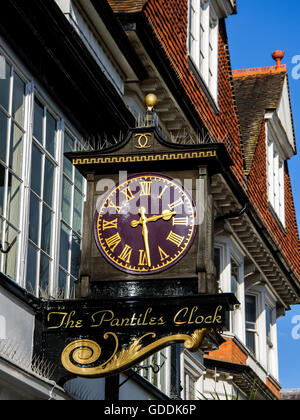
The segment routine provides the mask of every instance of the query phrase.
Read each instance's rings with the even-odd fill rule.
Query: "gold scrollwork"
[[[146,337],[155,339],[156,335],[154,332],[148,333],[139,338],[133,338],[132,343],[127,349],[123,349],[117,354],[119,343],[116,333],[108,332],[104,335],[104,339],[108,339],[111,335],[115,341],[115,348],[110,358],[99,366],[92,366],[100,357],[101,353],[101,347],[95,342],[91,340],[77,340],[66,346],[62,353],[61,358],[62,364],[67,371],[82,376],[89,376],[102,377],[110,374],[119,373],[128,369],[140,362],[144,360],[152,354],[171,344],[183,342],[186,348],[195,353],[199,348],[205,336],[211,330],[204,327],[204,329],[196,330],[192,335],[182,334],[171,335],[157,340],[143,348],[142,342]]]
[[[138,139],[138,145],[135,145],[135,148],[140,149],[146,149],[151,147],[151,145],[148,145],[149,141],[148,137],[151,136],[151,133],[140,133],[135,135]]]

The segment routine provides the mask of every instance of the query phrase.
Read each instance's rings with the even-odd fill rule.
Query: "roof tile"
[[[279,73],[268,73],[262,74],[258,73],[250,76],[236,77],[233,80],[241,130],[241,134],[242,138],[245,161],[245,170],[247,176],[249,174],[257,144],[258,138],[260,134],[261,126],[266,110],[277,109],[283,88],[284,81],[286,76],[286,72]]]

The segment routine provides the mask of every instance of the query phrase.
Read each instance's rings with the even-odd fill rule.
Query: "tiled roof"
[[[242,138],[245,162],[245,171],[247,175],[249,174],[261,129],[261,126],[266,110],[277,109],[282,92],[286,74],[285,70],[280,72],[259,73],[240,77],[234,77],[233,81],[234,85],[236,99]]]
[[[134,13],[139,12],[141,11],[148,0],[107,0],[110,5],[112,9],[115,13]]]

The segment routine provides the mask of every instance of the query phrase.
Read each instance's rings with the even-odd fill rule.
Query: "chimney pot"
[[[276,67],[280,67],[282,65],[281,61],[283,58],[285,54],[285,51],[277,50],[272,53],[272,57],[276,62]]]

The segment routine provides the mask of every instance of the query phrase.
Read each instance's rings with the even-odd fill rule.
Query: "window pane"
[[[13,224],[17,227],[19,227],[20,207],[20,194],[21,184],[16,177],[11,174],[9,174],[8,183],[8,187],[7,210],[7,219]]]
[[[23,133],[14,123],[12,126],[11,140],[10,143],[10,168],[21,178],[22,168],[23,145]]]
[[[41,247],[48,255],[50,255],[51,245],[51,241],[52,221],[52,212],[45,206],[43,206],[42,228]]]
[[[0,111],[0,159],[5,162],[6,162],[7,146],[7,137],[8,123],[8,119],[3,112]],[[0,89],[1,92],[1,87]]]
[[[15,74],[14,77],[13,99],[13,105],[12,114],[16,121],[23,127],[24,126],[24,122],[25,100],[25,85],[23,81]]]
[[[67,281],[67,277],[66,273],[61,270],[59,270],[58,290],[57,294],[57,298],[60,299],[64,299],[66,296]]]
[[[10,66],[6,63],[5,64],[3,60],[1,57],[0,66],[4,65],[5,67],[3,70],[1,67],[0,75],[1,73],[0,82],[0,103],[8,112],[9,105],[9,101],[10,81],[10,74],[11,70]]]
[[[68,180],[64,177],[63,182],[63,194],[62,201],[63,199],[62,206],[62,217],[70,226],[71,220],[71,204],[72,190],[72,186]]]
[[[43,121],[44,109],[42,105],[36,100],[35,99],[34,108],[34,119],[33,134],[36,139],[41,143],[43,143]]]
[[[77,169],[75,169],[75,184],[78,189],[82,192],[83,190],[83,182],[84,178],[83,177]]]
[[[248,332],[247,330],[246,335],[246,345],[249,350],[255,355],[255,333],[253,332]]]
[[[40,196],[41,196],[41,187],[42,167],[42,155],[40,151],[33,145],[32,152],[32,159],[31,172],[32,170],[31,177],[31,187],[34,192]]]
[[[30,211],[29,232],[29,237],[34,243],[38,245],[39,239],[38,241],[39,235],[39,207],[40,203],[38,199],[32,194],[31,193],[30,207]]]
[[[18,234],[16,230],[9,226],[7,226],[5,236],[5,246],[8,246],[8,244],[13,244],[8,254],[4,254],[4,273],[11,278],[11,279],[16,280],[16,267],[17,247],[17,243],[19,243],[15,240],[18,239]]]
[[[4,210],[4,203],[5,185],[5,169],[0,163],[0,215],[4,216],[3,212]]]
[[[45,163],[44,184],[44,200],[51,208],[53,204],[53,194],[54,174],[54,167],[48,159],[45,159]]]
[[[269,340],[271,336],[271,334],[270,334],[271,332],[271,318],[272,320],[271,314],[271,310],[267,305],[265,309],[266,311],[266,335]]]
[[[40,265],[40,278],[39,289],[40,295],[47,297],[48,293],[49,280],[50,270],[50,260],[42,253],[41,252]]]
[[[256,321],[256,301],[255,296],[246,295],[245,299],[246,318],[246,319],[247,322],[251,323],[255,323]]]
[[[70,152],[73,151],[74,145],[74,140],[67,134],[65,134],[64,139],[64,153]],[[73,167],[72,163],[65,157],[64,158],[64,173],[71,179],[72,179]]]
[[[67,270],[69,269],[69,265],[68,263],[69,259],[69,255],[70,243],[71,232],[66,226],[63,222],[61,225],[60,250],[60,265],[66,269]]]
[[[80,239],[77,235],[73,234],[72,237],[72,246],[71,265],[71,274],[76,278],[78,278],[81,260],[81,243]]]
[[[75,189],[74,196],[74,200],[73,219],[73,228],[77,233],[81,234],[82,213],[83,201],[81,194],[77,191]]]
[[[46,148],[51,155],[55,157],[56,149],[56,134],[57,122],[52,116],[52,115],[47,112],[47,117],[46,136]]]
[[[37,258],[37,251],[35,247],[32,244],[28,243],[28,247],[27,266],[26,285],[26,289],[31,293],[35,295],[36,293],[36,278]]]

